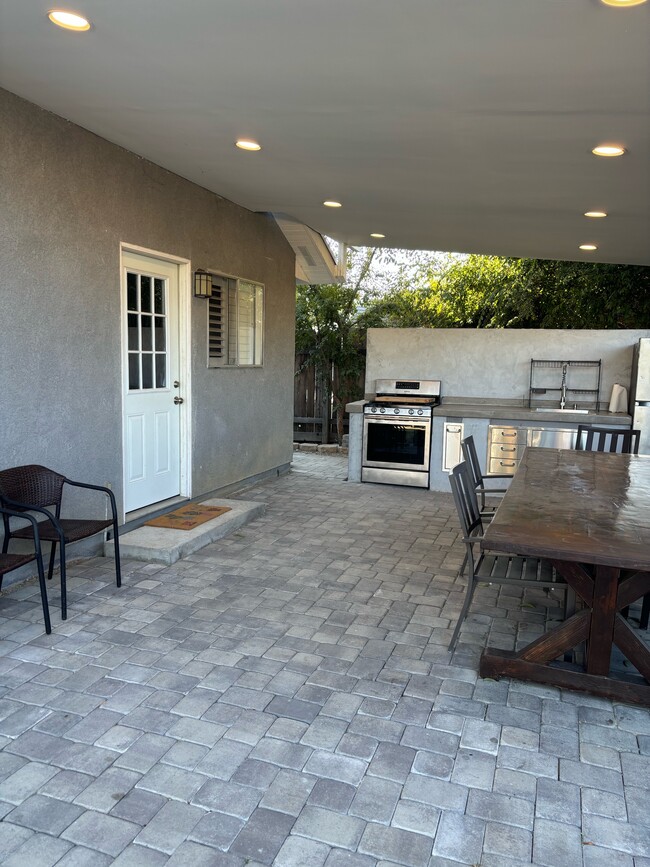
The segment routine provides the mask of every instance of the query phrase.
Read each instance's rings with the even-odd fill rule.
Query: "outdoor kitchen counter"
[[[445,467],[445,451],[444,446],[447,425],[457,428],[462,423],[462,436],[473,436],[483,467],[488,468],[488,436],[490,426],[495,424],[509,427],[563,431],[576,429],[579,424],[601,425],[625,429],[631,428],[631,416],[625,413],[611,413],[603,411],[585,413],[550,411],[538,412],[523,406],[521,401],[482,400],[469,397],[443,398],[441,404],[432,410],[432,427],[430,473],[430,490],[449,492],[448,471]],[[361,478],[363,439],[363,408],[375,395],[367,394],[365,399],[349,403],[346,407],[349,414],[349,442],[348,477],[351,482],[359,482]]]
[[[456,403],[443,398],[442,403],[433,409],[433,416],[458,419],[467,418],[524,421],[531,422],[546,422],[580,424],[610,425],[630,427],[631,423],[631,416],[625,413],[612,413],[605,411],[591,411],[586,413],[566,411],[538,411],[519,405],[469,401]],[[364,400],[357,403],[363,404]]]

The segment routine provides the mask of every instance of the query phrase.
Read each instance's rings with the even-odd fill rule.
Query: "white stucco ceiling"
[[[40,0],[0,0],[0,85],[251,210],[286,214],[335,239],[370,246],[372,231],[386,234],[385,246],[650,265],[650,3],[631,9],[611,9],[594,0],[237,0],[78,0],[62,6],[88,16],[94,28],[84,35],[57,30],[45,17],[53,3]],[[620,159],[597,159],[589,151],[603,141],[623,142],[629,152]],[[255,137],[264,147],[260,153],[243,153],[233,146],[237,137]],[[587,220],[582,212],[598,208],[610,213],[605,220]],[[585,255],[577,248],[586,241],[598,244],[598,252]],[[321,202],[334,197],[344,204],[337,211],[324,208]]]

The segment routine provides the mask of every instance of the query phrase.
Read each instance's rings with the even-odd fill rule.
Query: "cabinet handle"
[[[503,452],[515,452],[517,451],[516,447],[514,448],[507,447],[501,446],[500,449]]]
[[[503,431],[501,432],[504,437],[512,437],[516,438],[517,437],[517,433],[516,431],[511,433],[505,432],[507,431]]]
[[[515,462],[509,462],[499,461],[499,465],[505,467],[514,467],[516,466]]]

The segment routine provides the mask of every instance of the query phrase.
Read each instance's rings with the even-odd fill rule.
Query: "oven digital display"
[[[396,381],[395,384],[396,389],[401,389],[416,390],[420,389],[420,381]]]

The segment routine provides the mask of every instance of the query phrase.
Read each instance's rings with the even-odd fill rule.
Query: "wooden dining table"
[[[524,647],[514,651],[486,648],[479,663],[482,678],[506,676],[584,691],[615,700],[650,706],[650,652],[645,631],[636,632],[622,612],[650,591],[650,457],[559,449],[527,448],[509,489],[484,533],[483,550],[548,559],[572,589],[579,604],[565,620]],[[614,644],[625,658],[612,671],[612,651]]]

